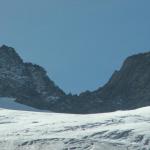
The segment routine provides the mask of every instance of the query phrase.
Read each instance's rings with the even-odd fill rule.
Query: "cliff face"
[[[57,112],[76,113],[88,113],[109,112],[119,110],[131,109],[150,105],[150,52],[131,56],[126,59],[123,65],[119,71],[115,71],[108,83],[99,89],[92,92],[88,91],[80,94],[79,96],[75,95],[67,95],[58,87],[54,83],[47,75],[45,70],[41,67],[37,65],[30,63],[24,63],[23,61],[13,48],[5,46],[1,46],[0,49],[0,96],[11,97],[16,98],[18,102],[34,107],[42,109],[46,109]]]
[[[13,48],[5,46],[0,47],[0,96],[12,97],[17,98],[17,101],[31,106],[43,109],[47,109],[49,103],[51,103],[63,96],[66,94],[60,89],[60,88],[55,85],[53,81],[49,79],[47,75],[45,70],[41,67],[37,65],[35,65],[31,63],[24,63],[23,61]]]
[[[66,96],[65,97],[62,101],[56,102],[52,109],[58,110],[62,112],[81,113],[88,113],[109,112],[119,110],[124,110],[137,108],[150,105],[150,52],[146,53],[134,55],[127,58],[123,64],[123,65],[119,71],[115,71],[109,81],[102,87],[92,92],[89,91],[82,93],[78,96],[74,95]]]
[[[127,58],[123,64],[123,65],[119,71],[115,71],[109,81],[101,88],[97,90],[92,92],[82,93],[79,97],[80,101],[85,101],[89,104],[86,104],[84,112],[88,113],[107,112],[118,110],[122,110],[131,109],[142,107],[150,105],[150,52],[146,53],[144,53],[131,56]],[[82,114],[82,110],[81,108],[81,112]]]
[[[145,106],[150,105],[150,53],[142,53],[144,54],[139,54],[128,57],[125,61],[121,69],[120,70],[115,72],[107,84],[101,89],[96,91],[97,95],[101,98],[109,101],[112,106],[116,109],[130,109]]]

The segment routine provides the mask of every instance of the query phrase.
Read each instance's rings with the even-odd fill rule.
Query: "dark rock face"
[[[0,96],[12,97],[17,98],[17,101],[37,108],[46,109],[48,108],[48,104],[65,95],[65,94],[60,88],[55,85],[53,81],[50,80],[47,75],[45,70],[41,67],[37,65],[33,65],[32,63],[24,63],[23,61],[13,48],[5,46],[0,47]]]
[[[79,95],[67,95],[58,87],[54,83],[47,75],[45,70],[41,67],[37,65],[30,63],[24,63],[23,61],[13,48],[5,46],[0,47],[0,96],[12,97],[16,98],[18,102],[34,107],[42,109],[47,109],[55,112],[72,113],[90,113],[109,112],[117,110],[123,110],[137,108],[150,105],[150,52],[131,56],[126,59],[122,67],[119,71],[115,71],[108,83],[102,87],[92,92],[88,91],[84,92]]]
[[[145,53],[131,56],[127,58],[123,64],[122,68],[118,71],[115,71],[110,79],[107,84],[97,90],[92,92],[88,91],[80,94],[79,96],[75,95],[68,95],[64,97],[59,101],[54,103],[52,108],[49,108],[55,111],[59,110],[59,112],[76,113],[90,113],[109,112],[119,110],[124,110],[137,108],[146,106],[150,105],[150,51],[149,53]]]
[[[93,92],[85,93],[81,94],[79,97],[83,102],[86,98],[89,104],[86,108],[86,113],[109,112],[117,110],[124,110],[137,108],[146,106],[150,105],[150,52],[147,53],[144,53],[131,56],[127,58],[123,64],[122,68],[119,71],[115,71],[112,76],[108,83],[101,88]],[[91,101],[88,100],[90,99]]]
[[[120,71],[116,71],[113,75],[109,81],[101,90],[97,90],[96,92],[100,98],[107,100],[108,100],[115,110],[118,109],[131,109],[145,106],[150,105],[150,53],[144,53],[142,54],[134,55],[127,58],[124,63]]]

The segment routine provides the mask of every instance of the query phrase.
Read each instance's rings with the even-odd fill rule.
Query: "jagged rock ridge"
[[[93,92],[88,93],[90,94],[93,99],[93,105],[97,104],[97,105],[94,110],[94,112],[99,112],[100,109],[102,113],[103,112],[119,110],[122,110],[133,109],[150,105],[150,52],[146,52],[148,53],[143,53],[134,55],[129,57],[124,61],[123,65],[119,71],[115,71],[109,81],[101,88]],[[85,93],[82,99],[84,99],[88,95],[86,94]],[[91,105],[90,106],[87,110],[91,108],[95,107]],[[98,106],[98,101],[99,103],[101,100],[101,102]]]
[[[61,97],[65,95],[65,94],[60,88],[56,86],[52,80],[50,80],[46,73],[46,71],[41,67],[37,65],[35,65],[31,63],[24,63],[23,61],[13,48],[3,45],[0,49],[0,96],[11,97],[12,97],[16,98],[18,102],[26,104],[35,107],[43,109],[48,109],[48,105]]]
[[[18,102],[34,107],[42,109],[46,109],[57,112],[76,113],[89,113],[108,112],[122,109],[121,110],[137,108],[150,105],[150,52],[146,53],[139,54],[128,57],[123,64],[122,68],[118,71],[115,71],[110,80],[102,87],[92,92],[88,91],[80,94],[81,95],[67,95],[58,87],[55,84],[47,75],[45,70],[41,67],[37,65],[30,63],[24,63],[23,61],[13,48],[3,45],[0,49],[0,96],[16,98]]]
[[[115,71],[109,81],[102,87],[92,92],[89,91],[82,93],[78,96],[69,96],[62,101],[59,102],[54,104],[57,109],[61,107],[61,103],[65,104],[65,109],[62,111],[77,113],[88,113],[109,112],[119,110],[125,110],[138,108],[150,105],[150,52],[146,52],[148,53],[143,53],[131,56],[127,58],[123,64],[123,65],[119,71]]]

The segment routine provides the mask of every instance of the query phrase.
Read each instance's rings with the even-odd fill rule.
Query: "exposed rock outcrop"
[[[146,52],[148,53],[143,53],[131,56],[127,58],[123,64],[123,65],[119,71],[115,71],[109,81],[102,87],[95,91],[87,93],[80,94],[79,98],[82,102],[86,99],[89,105],[87,105],[86,112],[92,113],[101,112],[108,112],[118,110],[124,110],[137,108],[141,107],[148,106],[150,105],[150,52]]]
[[[11,97],[16,98],[18,102],[34,107],[42,109],[46,109],[57,112],[74,113],[88,113],[109,112],[122,109],[121,110],[137,108],[150,105],[150,52],[146,53],[139,54],[128,57],[119,71],[115,71],[110,80],[102,87],[92,92],[88,91],[84,92],[79,95],[67,95],[58,87],[55,84],[47,75],[45,70],[41,67],[37,65],[30,63],[24,63],[23,61],[13,48],[3,45],[0,49],[0,96]]]
[[[76,113],[88,113],[109,112],[119,110],[124,110],[137,108],[141,107],[148,106],[150,105],[150,52],[146,53],[144,53],[131,56],[127,58],[123,64],[123,65],[119,71],[115,71],[109,81],[102,87],[92,92],[89,91],[82,93],[78,96],[69,96],[71,97],[66,96],[64,100],[57,102],[59,103],[55,103],[56,110],[59,108],[65,108],[62,110],[58,110],[61,111]],[[63,105],[65,107],[60,107]]]
[[[51,103],[52,103],[57,99],[58,99],[66,94],[60,89],[60,88],[56,86],[52,80],[50,80],[46,73],[46,71],[41,67],[37,65],[35,65],[31,63],[24,63],[23,61],[13,48],[3,45],[0,49],[0,96],[12,97],[17,98],[17,101],[31,106],[43,109],[47,109],[50,102]]]

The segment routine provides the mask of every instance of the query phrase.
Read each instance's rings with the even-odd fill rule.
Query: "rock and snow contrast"
[[[13,48],[3,45],[0,49],[0,150],[150,150],[150,82],[150,52],[135,55],[128,57],[119,71],[115,71],[110,80],[102,87],[92,92],[88,91],[82,93],[78,95],[67,94],[57,86],[55,84],[48,76],[44,68],[34,64],[24,62]],[[127,110],[125,111],[117,111],[119,110]]]
[[[16,103],[13,98],[0,98],[0,150],[150,150],[150,107],[144,107],[139,109],[126,111],[118,111],[110,113],[102,113],[86,115],[64,114],[48,112],[41,111],[21,104]]]
[[[3,45],[0,49],[0,96],[11,97],[15,97],[18,102],[37,108],[44,109],[48,109],[49,103],[53,103],[55,99],[57,99],[65,95],[65,93],[58,87],[55,84],[47,75],[46,70],[38,65],[37,65],[30,63],[24,63],[22,59],[12,47],[10,47]]]
[[[0,47],[0,97],[11,97],[16,98],[17,102],[36,108],[41,109],[46,109],[50,111],[61,113],[86,114],[110,112],[119,110],[123,110],[134,109],[142,107],[150,106],[150,57],[150,52],[134,55],[127,58],[123,64],[120,70],[114,72],[112,76],[108,82],[103,86],[94,91],[87,91],[82,93],[78,95],[67,94],[52,81],[48,76],[45,69],[38,65],[30,63],[24,62],[18,54],[14,48],[4,45]]]

